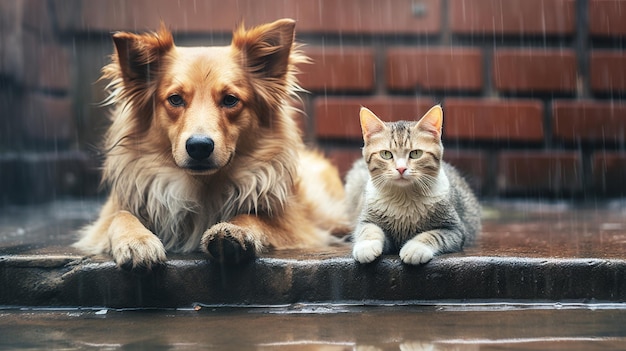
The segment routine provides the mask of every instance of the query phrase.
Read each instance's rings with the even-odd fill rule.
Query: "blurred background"
[[[105,96],[98,78],[113,49],[110,33],[120,30],[139,32],[155,30],[162,19],[173,32],[177,46],[229,45],[232,30],[243,20],[248,27],[286,17],[297,19],[297,39],[315,63],[302,67],[301,83],[311,93],[303,96],[305,117],[301,124],[306,142],[323,150],[344,173],[359,155],[362,143],[358,118],[359,105],[367,106],[385,120],[418,119],[432,104],[441,103],[444,109],[444,159],[457,166],[482,198],[523,198],[592,200],[626,196],[626,51],[626,1],[612,0],[221,0],[0,0],[0,205],[40,203],[58,199],[104,196],[99,187],[101,160],[96,148],[107,125],[107,109],[97,105]]]

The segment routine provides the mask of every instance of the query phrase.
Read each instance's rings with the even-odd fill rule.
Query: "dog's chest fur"
[[[287,172],[276,168],[276,163],[265,163],[256,165],[252,162],[238,161],[248,167],[231,170],[228,174],[203,178],[197,178],[175,167],[162,167],[156,172],[138,172],[136,168],[151,169],[146,167],[153,162],[148,154],[122,167],[115,167],[121,171],[111,175],[110,182],[116,195],[129,211],[137,216],[143,224],[160,238],[168,251],[188,252],[196,249],[204,232],[214,224],[229,220],[239,214],[271,213],[281,210],[291,190],[291,184],[285,180],[292,177],[282,178],[276,174]],[[132,179],[125,173],[139,175]]]

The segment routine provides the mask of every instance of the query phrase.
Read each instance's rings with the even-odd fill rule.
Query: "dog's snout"
[[[208,158],[212,153],[214,149],[214,141],[207,136],[203,135],[192,135],[186,142],[186,149],[188,154],[192,159],[197,160],[202,160]]]

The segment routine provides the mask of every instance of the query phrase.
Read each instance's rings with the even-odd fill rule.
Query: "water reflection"
[[[10,310],[0,311],[0,349],[26,350],[43,348],[73,350],[80,349],[129,350],[193,350],[197,349],[220,350],[355,350],[363,351],[394,350],[410,351],[425,350],[480,350],[520,349],[531,350],[558,349],[577,350],[626,349],[626,307],[621,304],[602,305],[562,304],[557,309],[553,304],[523,305],[500,304],[470,305],[453,306],[434,305],[374,306],[341,306],[325,305],[323,313],[296,311],[313,311],[315,306],[283,306],[268,308],[226,308],[204,307],[199,310],[152,310],[119,311],[113,310],[88,311],[82,310],[26,311]]]

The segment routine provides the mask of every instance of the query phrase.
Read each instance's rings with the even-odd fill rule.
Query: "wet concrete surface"
[[[377,351],[388,350],[626,350],[626,224],[626,202],[618,201],[591,206],[573,206],[561,203],[498,202],[486,204],[483,234],[475,244],[461,253],[440,256],[420,267],[406,267],[393,255],[369,265],[357,265],[350,257],[350,247],[335,247],[318,252],[276,251],[243,266],[223,267],[209,263],[202,254],[170,255],[165,269],[147,274],[136,274],[118,270],[108,256],[86,257],[68,246],[74,241],[74,231],[95,217],[100,203],[71,201],[26,208],[4,208],[0,216],[0,350],[62,349],[67,350],[337,350]]]
[[[297,304],[288,306],[233,308],[212,308],[165,310],[26,310],[0,310],[0,349],[23,350],[48,349],[77,350],[103,349],[108,350],[318,350],[333,351],[346,350],[369,351],[396,350],[409,351],[430,350],[626,350],[626,310],[620,305],[509,305],[505,304],[463,305],[406,305],[384,306],[308,305]]]
[[[369,265],[358,265],[351,259],[349,246],[307,252],[292,250],[271,252],[246,265],[224,267],[209,263],[202,254],[170,255],[166,268],[146,275],[118,270],[108,256],[85,257],[69,246],[75,239],[75,230],[95,217],[100,204],[96,202],[60,201],[47,205],[23,208],[3,208],[0,220],[0,305],[12,306],[188,307],[197,302],[211,304],[283,304],[326,301],[481,301],[485,300],[584,301],[626,301],[626,201],[616,201],[593,205],[576,206],[563,203],[520,202],[494,202],[485,204],[483,231],[478,241],[461,253],[438,256],[426,265],[415,267],[403,265],[396,256],[387,256]]]

